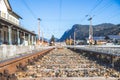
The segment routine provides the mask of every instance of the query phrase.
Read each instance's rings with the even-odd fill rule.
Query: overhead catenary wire
[[[29,6],[25,0],[23,0],[23,3],[31,14],[36,20],[37,18],[37,17],[35,13],[33,11]]]
[[[89,14],[92,13],[103,1],[104,0],[100,0],[88,13],[87,15],[91,15]]]
[[[120,14],[119,16],[120,12],[119,12],[113,15],[108,17],[108,20],[111,21],[115,18],[118,17],[120,18]]]
[[[62,0],[59,0],[59,29],[61,27],[61,23],[62,11]]]
[[[107,9],[108,9],[113,6],[113,3],[112,2],[108,2],[100,8],[95,8],[99,10],[95,11],[94,10],[95,18],[97,16],[99,16],[106,11],[104,10]],[[110,17],[113,18],[115,16]],[[84,20],[86,17],[85,15]],[[119,13],[118,12],[118,14],[119,14]],[[98,14],[99,14],[100,15],[98,15]],[[110,19],[110,18],[109,17],[109,19]]]
[[[100,0],[88,13],[85,15],[90,15],[90,13],[94,11],[103,1],[104,0]],[[86,18],[88,16],[84,16],[81,20],[82,23]]]
[[[59,14],[59,20],[61,20],[62,10],[62,0],[60,0],[59,7],[59,11],[60,9]]]
[[[102,8],[99,9],[99,11],[96,11],[95,14],[97,14],[101,15],[104,11],[105,13],[105,9],[107,9],[111,7],[113,5],[112,2],[110,3],[105,4]],[[99,15],[95,15],[97,16]]]
[[[106,16],[108,19],[110,21],[115,18],[120,16],[120,14],[119,16],[120,12],[118,12],[110,16]],[[109,8],[110,8],[110,7],[109,6]]]
[[[28,10],[35,20],[38,18],[34,12],[29,6],[25,0],[23,0],[23,3]],[[42,27],[40,28],[42,29]],[[42,31],[43,31],[44,30],[42,30]]]
[[[56,31],[56,34],[59,34],[57,33],[61,31],[61,25],[62,13],[62,2],[64,1],[60,0],[59,0],[59,4],[58,9],[59,7],[58,19],[59,23],[58,21],[58,31]]]
[[[98,12],[95,13],[98,14],[99,12],[99,15],[96,15],[99,16],[106,11],[104,10],[107,9],[108,9],[113,6],[113,5],[112,1],[110,4],[109,2],[103,6],[101,10],[100,8]],[[119,13],[120,15],[120,12],[118,12],[110,16],[106,16],[107,20],[107,21],[111,21],[115,18],[117,17],[120,16]],[[102,17],[101,19],[103,19]],[[95,17],[96,17],[97,16],[95,16]]]

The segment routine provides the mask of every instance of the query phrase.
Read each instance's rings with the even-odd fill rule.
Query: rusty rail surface
[[[42,56],[46,54],[55,48],[51,48],[49,49],[43,50],[43,51],[31,54],[29,54],[15,58],[11,59],[9,59],[5,61],[0,62],[0,74],[4,74],[2,75],[7,74],[13,74],[18,70],[25,70],[26,65],[33,64],[34,64],[35,60],[36,61]]]

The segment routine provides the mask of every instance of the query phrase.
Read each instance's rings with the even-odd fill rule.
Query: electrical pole
[[[44,39],[43,30],[42,32],[42,45],[44,41]]]
[[[89,44],[93,44],[94,43],[93,40],[93,31],[92,22],[92,18],[94,17],[88,16],[91,17],[87,20],[90,21],[89,32]]]
[[[39,17],[38,19],[38,40],[40,40],[40,23],[41,19]]]
[[[76,38],[76,34],[74,30],[74,45],[75,47]]]
[[[69,42],[71,46],[71,37],[70,35],[70,39]]]

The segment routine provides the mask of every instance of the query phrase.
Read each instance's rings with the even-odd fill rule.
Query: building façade
[[[20,16],[13,11],[8,0],[0,0],[0,44],[6,44],[13,45],[28,44],[26,45],[31,44],[36,44],[36,35],[35,33],[28,30],[20,26],[20,19],[22,19]]]

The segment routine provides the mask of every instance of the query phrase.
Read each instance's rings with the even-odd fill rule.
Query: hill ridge
[[[71,29],[68,30],[64,32],[64,33],[60,39],[60,41],[64,41],[69,38],[70,38],[70,35],[73,40],[74,30],[76,33],[76,40],[81,40],[82,39],[83,40],[87,37],[89,36],[89,25],[74,24]],[[103,24],[93,25],[92,24],[93,28],[93,35],[95,36],[99,36],[114,35],[118,35],[120,31],[120,24],[114,25],[116,24],[108,23],[101,23]]]

